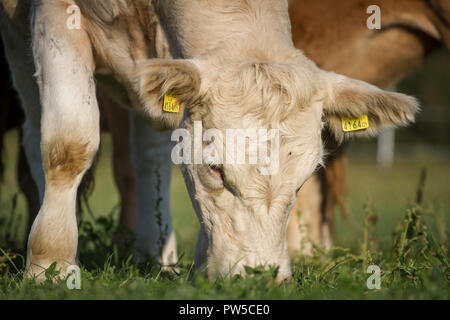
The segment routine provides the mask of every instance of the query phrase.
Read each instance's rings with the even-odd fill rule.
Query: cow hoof
[[[55,282],[66,279],[68,275],[67,271],[70,265],[71,264],[65,263],[31,263],[27,268],[24,275],[25,279],[35,280],[36,283],[42,283],[48,280]]]

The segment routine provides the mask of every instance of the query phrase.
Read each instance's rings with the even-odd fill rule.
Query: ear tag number
[[[180,104],[175,96],[174,96],[170,94],[166,94],[164,97],[163,107],[163,111],[173,113],[178,113],[180,110]]]
[[[369,124],[368,115],[364,115],[358,118],[345,118],[347,117],[342,118],[342,128],[344,132],[350,132],[355,131],[364,130],[369,128]]]

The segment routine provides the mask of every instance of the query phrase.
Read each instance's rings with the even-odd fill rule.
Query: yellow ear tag
[[[163,111],[173,113],[178,113],[180,110],[180,104],[175,96],[174,96],[170,94],[166,94],[164,97],[163,107]]]
[[[364,115],[358,118],[345,118],[347,117],[342,118],[342,128],[344,132],[350,132],[355,131],[364,130],[369,128],[369,124],[368,115]]]

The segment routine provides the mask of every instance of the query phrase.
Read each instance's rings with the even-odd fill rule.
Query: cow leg
[[[345,181],[345,146],[340,146],[332,145],[328,147],[332,152],[326,163],[326,168],[320,168],[317,173],[306,182],[299,193],[297,199],[288,228],[288,244],[291,252],[299,252],[307,255],[311,253],[312,245],[317,245],[326,249],[330,248],[333,240],[337,239],[335,220],[335,210],[336,206],[339,208],[342,218],[347,218],[347,212],[344,203],[344,199],[346,190]]]
[[[22,134],[21,141],[24,153],[20,157],[20,161],[27,161],[29,166],[29,170],[36,186],[38,191],[38,202],[42,201],[44,193],[44,189],[45,181],[40,147],[41,135],[40,127],[41,117],[41,109],[39,97],[39,89],[34,77],[35,71],[35,67],[30,55],[30,50],[28,37],[25,31],[21,29],[14,24],[8,23],[5,17],[2,27],[2,36],[4,44],[5,53],[12,75],[13,84],[19,96],[25,115],[25,121],[22,127]]]
[[[28,220],[27,235],[30,230],[33,222],[38,213],[43,196],[45,183],[40,146],[41,133],[40,131],[41,109],[39,97],[39,89],[34,77],[35,71],[34,64],[30,56],[29,36],[28,29],[22,25],[23,21],[18,22],[8,19],[6,16],[1,19],[2,25],[0,29],[2,34],[4,51],[12,76],[13,84],[20,99],[21,106],[25,114],[25,120],[20,131],[20,147],[18,156],[17,177],[19,186],[26,198],[28,209]],[[9,95],[7,102],[12,104],[4,107],[15,108],[19,108],[19,105],[13,97],[15,93],[12,89],[8,90],[9,84],[5,83],[6,87],[2,89]],[[13,126],[18,119],[21,123],[21,111],[12,109],[9,120],[14,120]]]
[[[111,134],[113,147],[113,167],[115,180],[120,196],[121,207],[119,221],[119,226],[124,227],[126,230],[133,231],[136,224],[137,206],[136,185],[133,165],[131,161],[130,120],[129,111],[121,107],[110,98],[104,89],[98,89],[98,99],[102,115],[106,120],[108,128]],[[130,240],[128,236],[121,231],[125,230],[119,230],[115,240],[120,247],[126,246]]]
[[[309,178],[305,183],[299,192],[296,203],[294,207],[288,227],[287,235],[288,239],[288,245],[289,251],[293,254],[312,255],[313,244],[327,249],[331,246],[329,226],[323,215],[323,195],[321,189],[322,184],[320,175],[316,174]]]
[[[132,118],[132,159],[134,164],[137,189],[138,211],[136,230],[136,254],[138,261],[142,261],[148,256],[155,258],[163,267],[172,265],[177,262],[177,255],[176,240],[170,216],[169,199],[172,163],[171,158],[171,149],[172,145],[170,139],[171,131],[157,132],[148,121],[133,113]]]
[[[323,183],[326,183],[326,197],[323,206],[324,210],[323,215],[324,219],[328,224],[333,241],[337,241],[337,236],[335,218],[335,208],[337,207],[343,219],[347,219],[347,210],[344,203],[346,191],[346,166],[345,147],[343,146],[337,149],[329,160],[326,168],[323,173],[325,175],[323,178]]]
[[[32,176],[30,167],[26,157],[25,150],[22,144],[23,137],[21,132],[20,137],[20,147],[18,156],[17,173],[17,178],[19,186],[21,190],[24,194],[27,202],[28,215],[28,219],[27,234],[30,232],[32,224],[36,217],[39,211],[40,207],[39,193],[35,182]]]
[[[41,99],[42,111],[41,149],[46,183],[42,206],[32,226],[28,241],[27,260],[27,276],[35,276],[40,280],[44,278],[44,270],[56,261],[60,276],[64,278],[68,266],[76,264],[76,257],[78,241],[78,234],[76,218],[76,198],[77,190],[83,175],[91,164],[99,145],[99,117],[93,73],[94,67],[91,44],[87,35],[83,30],[69,30],[66,26],[65,6],[54,7],[50,1],[36,5],[33,30],[33,50]]]

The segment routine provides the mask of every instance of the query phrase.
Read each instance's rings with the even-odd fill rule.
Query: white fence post
[[[377,161],[379,165],[385,168],[390,168],[392,165],[394,160],[395,144],[395,128],[389,128],[380,133],[378,138],[377,153]]]
[[[394,161],[395,145],[395,128],[389,128],[384,130],[380,133],[378,137],[377,152],[377,162],[379,166],[386,168],[392,167]],[[386,89],[390,91],[396,92],[396,85]]]

